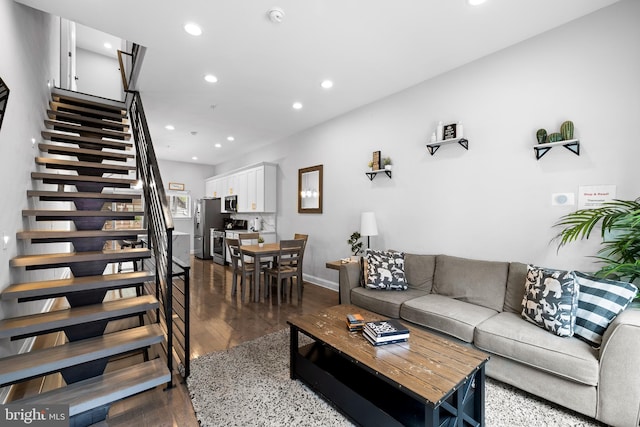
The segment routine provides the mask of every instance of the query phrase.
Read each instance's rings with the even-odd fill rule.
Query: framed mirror
[[[2,126],[2,124],[5,113],[9,95],[9,89],[8,87],[0,77],[0,129]]]
[[[323,205],[323,164],[315,166],[299,169],[298,178],[298,213],[322,213]]]

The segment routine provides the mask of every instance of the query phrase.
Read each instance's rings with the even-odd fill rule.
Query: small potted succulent
[[[259,247],[263,247],[264,245],[264,239],[261,237],[259,237],[258,240],[258,245]]]
[[[370,160],[367,165],[368,165],[369,171],[372,171],[373,169],[373,160]]]
[[[383,162],[385,170],[391,170],[392,168],[392,161],[390,157],[385,157],[383,160]]]
[[[361,235],[358,231],[354,231],[351,235],[347,242],[351,247],[351,251],[353,255],[351,258],[354,261],[358,261],[359,255],[362,251],[362,247],[363,243],[360,241]]]

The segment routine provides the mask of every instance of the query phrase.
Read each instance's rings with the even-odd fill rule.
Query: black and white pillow
[[[539,267],[528,265],[525,286],[525,292],[522,303],[522,317],[527,320],[559,336],[570,337],[574,334],[578,301],[578,288],[575,284],[572,273],[568,271],[547,269]]]
[[[370,289],[405,290],[408,288],[404,271],[404,253],[393,251],[379,251],[367,249],[366,254],[366,263],[367,271],[365,287]]]
[[[602,340],[602,336],[609,325],[621,311],[623,311],[636,295],[638,290],[633,284],[612,280],[593,277],[574,270],[574,279],[580,290],[575,331],[576,336],[595,347],[600,347]]]

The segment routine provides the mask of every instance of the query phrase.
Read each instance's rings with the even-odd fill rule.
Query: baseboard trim
[[[334,282],[321,278],[309,275],[303,273],[303,280],[310,283],[338,292],[339,291],[339,287],[338,283]]]

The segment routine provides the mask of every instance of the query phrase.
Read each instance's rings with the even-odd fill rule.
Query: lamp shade
[[[363,236],[377,236],[378,232],[376,220],[374,212],[361,212],[360,234]]]

